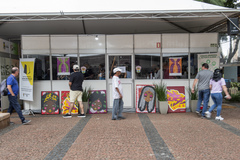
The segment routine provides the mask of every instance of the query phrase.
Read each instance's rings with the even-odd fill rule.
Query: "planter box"
[[[158,101],[159,111],[161,114],[167,114],[168,110],[168,101]]]
[[[84,110],[84,114],[88,114],[87,113],[89,106],[88,102],[82,102],[83,104]],[[80,106],[79,108],[79,113],[81,113]]]
[[[197,107],[198,100],[190,100],[190,108],[191,112],[195,112]]]
[[[10,114],[8,113],[0,113],[0,129],[2,129],[8,126],[9,126],[10,122]]]

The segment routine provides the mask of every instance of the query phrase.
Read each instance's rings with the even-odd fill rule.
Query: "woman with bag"
[[[228,92],[227,89],[225,81],[222,77],[222,74],[220,73],[220,69],[215,69],[213,74],[213,78],[210,81],[211,96],[214,103],[209,109],[209,110],[205,112],[205,116],[208,118],[211,118],[211,113],[217,106],[217,114],[215,120],[219,120],[221,121],[225,118],[222,118],[220,114],[222,109],[222,98],[223,100],[222,94],[222,90],[224,91],[226,95],[225,98],[227,99],[231,99],[231,97]]]

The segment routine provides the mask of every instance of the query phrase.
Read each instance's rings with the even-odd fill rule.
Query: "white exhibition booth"
[[[113,65],[112,61],[118,58],[118,64],[128,64],[130,77],[121,79],[123,85],[124,95],[124,111],[135,111],[136,105],[136,85],[142,84],[145,85],[152,85],[155,83],[165,83],[169,86],[185,86],[186,103],[187,111],[189,107],[188,87],[192,85],[195,76],[198,70],[196,67],[198,62],[197,55],[200,54],[209,54],[218,52],[218,33],[181,33],[179,34],[138,34],[116,35],[22,35],[21,39],[22,47],[22,58],[31,58],[45,55],[44,59],[39,58],[41,62],[40,68],[42,68],[44,74],[46,70],[50,70],[50,76],[48,80],[44,79],[40,80],[34,80],[33,89],[33,101],[24,101],[24,109],[27,110],[32,109],[33,111],[37,111],[41,110],[41,91],[69,91],[68,80],[59,80],[54,77],[54,57],[59,56],[65,56],[74,57],[74,62],[83,67],[81,63],[83,59],[91,64],[87,57],[94,58],[103,57],[102,60],[104,64],[105,74],[105,79],[101,80],[93,79],[85,80],[83,86],[86,87],[90,87],[94,90],[107,90],[107,107],[112,109],[112,105],[111,74],[111,69]],[[184,67],[186,75],[176,76],[172,78],[164,77],[164,65],[167,64],[166,60],[171,57],[182,57]],[[136,66],[141,64],[142,68],[142,72],[144,72],[144,67],[146,64],[146,70],[151,68],[154,65],[159,67],[161,73],[159,78],[152,76],[152,70],[151,73],[151,77],[149,77],[149,71],[148,71],[140,76],[136,73]],[[145,56],[148,60],[144,60]],[[49,64],[49,68],[45,67]]]

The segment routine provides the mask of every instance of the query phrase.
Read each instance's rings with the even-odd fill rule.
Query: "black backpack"
[[[7,96],[8,94],[7,84],[7,80],[5,79],[1,82],[0,87],[0,94],[3,96]]]

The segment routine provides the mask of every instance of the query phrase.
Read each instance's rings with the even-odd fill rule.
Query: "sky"
[[[33,0],[8,0],[0,5],[0,13],[25,13],[48,12],[61,12],[59,11],[68,12],[82,12],[105,11],[121,11],[152,10],[177,10],[200,9],[212,9],[214,8],[219,9],[223,9],[223,7],[210,5],[211,4],[206,4],[192,0],[170,0],[172,1],[164,0],[140,0],[142,1],[136,0],[89,0],[85,1],[81,0],[66,0],[68,1],[60,0],[41,0],[37,1]]]

